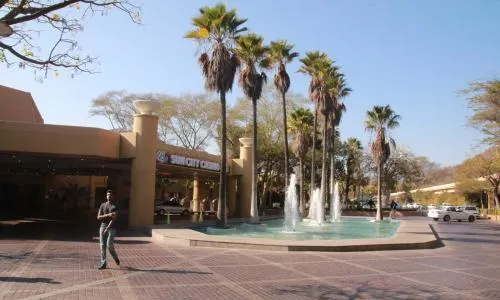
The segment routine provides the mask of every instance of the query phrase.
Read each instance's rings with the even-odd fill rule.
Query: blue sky
[[[477,131],[467,127],[466,118],[470,113],[463,98],[457,95],[457,91],[468,86],[468,82],[499,77],[500,67],[500,41],[498,37],[500,2],[495,0],[387,1],[329,1],[273,0],[236,1],[226,0],[228,7],[237,8],[239,15],[249,19],[247,25],[251,30],[264,36],[266,40],[288,39],[301,54],[313,50],[325,51],[341,66],[348,82],[354,91],[345,101],[348,110],[343,119],[340,130],[343,139],[353,136],[361,139],[366,147],[369,137],[363,126],[367,111],[375,105],[391,105],[402,117],[401,126],[392,133],[396,141],[409,147],[415,154],[423,156],[443,165],[458,164],[474,152],[470,149],[482,138]],[[78,76],[72,80],[64,71],[59,77],[50,76],[41,83],[35,82],[32,70],[21,70],[0,66],[0,84],[31,92],[47,123],[109,128],[106,120],[88,115],[91,100],[104,92],[123,89],[132,92],[155,92],[176,95],[186,92],[203,92],[203,81],[199,67],[196,62],[196,44],[182,37],[191,27],[190,21],[201,6],[219,1],[171,1],[132,0],[142,7],[143,25],[134,25],[123,13],[111,12],[107,17],[95,16],[85,23],[85,30],[77,36],[83,52],[100,57],[99,74]],[[292,83],[291,91],[306,94],[309,78],[295,72],[299,66],[298,61],[289,66]],[[234,92],[227,97],[230,105],[242,94],[235,85]]]

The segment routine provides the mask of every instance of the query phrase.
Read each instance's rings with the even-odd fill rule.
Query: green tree
[[[285,170],[284,177],[285,175],[285,190],[288,185],[289,159],[288,141],[287,130],[287,119],[286,98],[286,94],[290,87],[290,78],[286,70],[286,64],[291,63],[294,59],[300,55],[296,52],[292,52],[294,45],[288,44],[287,40],[279,40],[277,41],[272,41],[269,49],[268,56],[269,68],[277,68],[274,78],[274,84],[276,88],[281,94],[282,102],[284,137]]]
[[[461,91],[461,94],[468,96],[468,105],[474,111],[473,115],[469,118],[469,122],[473,127],[477,128],[483,132],[485,136],[484,142],[495,146],[500,145],[500,80],[490,80],[492,81],[480,82],[471,82],[469,88]]]
[[[238,59],[234,51],[234,45],[240,33],[246,31],[247,27],[241,27],[247,20],[238,17],[235,9],[231,10],[227,10],[225,4],[218,4],[211,7],[206,6],[200,9],[200,14],[192,19],[192,25],[196,28],[186,34],[186,38],[193,39],[209,47],[209,53],[204,52],[200,55],[199,59],[205,79],[205,85],[208,90],[217,92],[220,96],[222,124],[221,129],[222,134],[221,143],[221,163],[219,191],[220,200],[217,213],[217,225],[226,227],[227,223],[226,213],[227,197],[227,176],[226,172],[227,164],[226,141],[226,93],[232,89],[235,75],[239,64]]]
[[[378,197],[377,202],[378,206],[377,209],[376,220],[382,220],[383,217],[381,213],[382,199],[382,172],[384,164],[390,156],[390,145],[386,138],[388,138],[388,129],[396,128],[399,124],[400,116],[395,113],[389,105],[385,106],[374,106],[372,110],[367,112],[367,119],[365,122],[365,129],[377,135],[371,145],[371,151],[373,159],[377,167],[377,184],[378,188],[377,197]],[[389,138],[393,145],[395,144],[393,140]]]
[[[404,191],[409,194],[411,189],[416,187],[418,183],[423,181],[423,167],[419,158],[414,155],[411,151],[398,146],[391,154],[384,165],[382,172],[383,184],[382,192],[389,200],[390,193],[397,190]]]
[[[361,141],[356,138],[350,137],[346,142],[347,151],[346,172],[345,195],[345,200],[349,199],[349,189],[351,184],[354,180],[354,174],[359,171],[361,162],[362,150]]]
[[[266,55],[268,48],[263,45],[263,38],[253,33],[238,38],[236,45],[236,53],[239,59],[244,64],[240,69],[239,84],[247,98],[252,101],[252,114],[253,118],[252,127],[253,148],[252,155],[253,162],[252,167],[252,181],[251,204],[250,214],[252,222],[259,222],[257,191],[257,164],[258,160],[257,127],[257,102],[261,96],[263,86],[267,78],[264,72],[258,72],[257,67],[263,68],[267,67],[266,62]]]
[[[338,127],[342,118],[342,114],[346,109],[345,105],[339,101],[343,98],[348,96],[352,91],[351,89],[347,87],[343,74],[338,73],[334,73],[331,77],[327,82],[331,100],[332,102],[332,107],[331,112],[329,116],[330,121],[329,124],[332,132],[336,132],[336,127]],[[329,135],[331,148],[330,155],[330,197],[333,198],[333,194],[335,181],[335,137]],[[349,186],[346,183],[347,191]]]
[[[300,108],[293,111],[289,117],[288,125],[289,130],[295,135],[294,145],[293,149],[296,155],[299,159],[300,181],[300,204],[299,209],[302,216],[304,216],[305,208],[305,199],[304,194],[305,190],[304,181],[304,171],[303,162],[308,151],[311,145],[312,140],[311,136],[314,119],[314,117],[311,111],[303,108]]]
[[[499,203],[500,168],[500,146],[495,146],[482,153],[465,161],[457,167],[457,171],[460,189],[464,192],[469,191],[478,191],[477,188],[485,188],[485,183],[489,183],[489,190],[491,190],[494,196],[495,204],[496,208],[500,208]]]
[[[140,8],[126,0],[0,0],[0,27],[6,28],[8,33],[6,37],[0,39],[0,63],[21,68],[28,68],[43,72],[46,78],[49,71],[53,71],[56,77],[59,70],[66,69],[72,71],[72,75],[84,72],[93,73],[92,67],[97,61],[97,57],[83,56],[79,52],[80,47],[75,37],[78,32],[83,31],[83,22],[87,17],[95,14],[104,15],[111,10],[120,10],[130,17],[135,24],[140,22]],[[36,42],[41,40],[51,44],[51,48],[43,48]],[[43,76],[37,79],[42,80]]]
[[[258,173],[259,183],[258,187],[260,199],[260,209],[264,208],[266,202],[262,201],[267,199],[270,204],[273,200],[267,198],[268,192],[272,190],[281,189],[284,182],[284,155],[282,146],[284,137],[283,128],[282,114],[281,95],[275,89],[268,85],[265,85],[257,108],[258,122],[258,130],[257,134],[258,138]],[[252,130],[252,104],[246,98],[239,98],[236,104],[228,110],[229,129],[234,129],[231,131],[240,133],[238,137],[245,136],[250,137]],[[287,98],[287,106],[293,110],[301,107],[305,107],[308,101],[302,94],[288,93]],[[293,153],[291,153],[291,163],[293,164],[294,158]],[[239,146],[237,138],[235,143]]]
[[[317,133],[317,127],[318,111],[320,110],[320,106],[327,104],[328,102],[326,98],[329,97],[328,91],[326,85],[326,81],[331,71],[333,63],[327,54],[317,51],[312,52],[307,52],[305,57],[299,60],[303,63],[302,64],[298,71],[311,77],[309,88],[309,95],[315,106],[314,113],[313,136],[312,154],[311,173],[311,188],[310,195],[312,195],[316,185],[315,155],[317,140],[316,131]],[[324,191],[323,189],[322,197],[322,201],[324,201]],[[327,118],[325,118],[325,125],[327,121]]]

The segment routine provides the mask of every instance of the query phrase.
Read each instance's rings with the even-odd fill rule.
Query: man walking
[[[106,248],[108,249],[111,255],[118,266],[120,265],[120,261],[114,248],[114,238],[116,233],[115,229],[115,225],[117,217],[117,211],[116,207],[113,203],[113,194],[111,190],[107,190],[106,195],[107,201],[101,204],[98,212],[97,219],[101,221],[101,224],[99,232],[100,246],[100,252],[101,256],[99,270],[106,269],[107,265],[106,260]]]
[[[394,219],[396,215],[396,210],[398,205],[397,204],[393,199],[390,204],[391,211],[390,213],[390,217]]]

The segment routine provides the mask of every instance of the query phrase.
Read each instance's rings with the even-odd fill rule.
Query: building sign
[[[220,171],[220,164],[208,161],[183,156],[175,155],[170,155],[162,151],[157,151],[157,162],[164,164],[169,164],[174,165],[185,166],[189,167],[209,170],[216,171]]]

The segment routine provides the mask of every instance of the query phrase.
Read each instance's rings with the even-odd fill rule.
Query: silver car
[[[476,219],[479,219],[480,217],[480,211],[477,207],[473,206],[464,206],[460,208],[463,209],[465,211],[474,215]]]
[[[165,215],[169,214],[174,215],[182,215],[184,216],[189,215],[192,213],[190,208],[187,208],[182,206],[177,202],[168,201],[164,201],[157,204],[155,204],[154,210],[157,214],[161,215]]]

